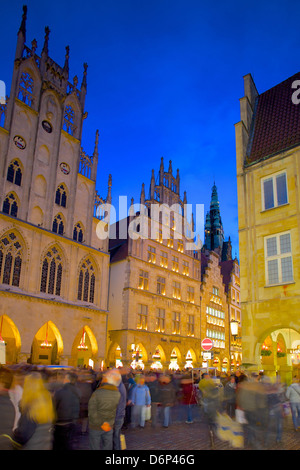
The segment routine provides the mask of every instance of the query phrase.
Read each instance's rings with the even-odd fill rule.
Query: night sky
[[[118,205],[118,195],[128,195],[128,204],[132,196],[138,202],[143,181],[148,195],[152,167],[158,172],[162,155],[167,168],[170,159],[175,173],[179,167],[181,179],[181,196],[186,189],[189,204],[205,204],[205,213],[209,208],[212,184],[216,181],[226,240],[230,236],[233,243],[233,255],[238,254],[238,235],[235,136],[234,124],[240,120],[239,100],[243,95],[243,76],[251,72],[260,94],[299,71],[300,34],[299,30],[300,2],[290,1],[222,1],[206,2],[199,0],[87,0],[83,2],[56,0],[45,2],[38,0],[13,0],[0,3],[1,22],[0,37],[1,62],[0,79],[5,81],[9,95],[17,35],[21,20],[23,3],[28,5],[26,44],[30,47],[34,37],[38,44],[37,55],[42,53],[45,26],[50,26],[49,56],[63,66],[66,46],[70,45],[70,83],[76,74],[81,84],[84,62],[88,63],[88,91],[86,102],[88,117],[84,122],[82,145],[85,152],[91,155],[93,151],[96,128],[100,133],[97,190],[106,198],[108,175],[112,173],[113,183],[112,190],[113,204]],[[201,240],[204,233],[198,223]]]

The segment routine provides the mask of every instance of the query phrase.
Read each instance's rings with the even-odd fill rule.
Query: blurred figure
[[[116,450],[121,450],[121,430],[124,422],[126,406],[127,402],[127,394],[125,386],[122,380],[121,380],[119,386],[118,384],[118,389],[120,393],[120,399],[117,407],[115,420],[114,424],[113,435],[113,449]]]
[[[265,389],[267,406],[267,424],[264,435],[264,440],[265,446],[268,446],[270,442],[270,434],[274,431],[276,434],[276,443],[280,443],[282,438],[283,424],[283,412],[282,407],[284,400],[284,393],[282,385],[279,383],[272,384],[269,377],[264,377],[262,380]]]
[[[127,379],[125,382],[125,386],[127,394],[127,402],[125,412],[124,427],[126,428],[131,424],[131,420],[132,408],[133,407],[132,402],[132,396],[133,390],[136,385],[136,381],[134,380],[133,375],[132,373],[131,373],[127,375]]]
[[[12,385],[8,392],[11,400],[15,408],[15,419],[13,429],[14,430],[16,429],[19,419],[21,415],[19,407],[19,404],[22,397],[23,391],[23,387],[25,375],[22,371],[16,371],[14,372]]]
[[[212,379],[208,373],[204,373],[198,385],[200,393],[201,393],[204,418],[207,424],[208,428],[211,447],[214,447],[214,437],[216,432],[217,424],[217,413],[220,408],[220,400],[221,390],[217,383]]]
[[[228,415],[232,418],[236,417],[235,416],[236,402],[236,379],[234,375],[231,375],[229,380],[227,382],[224,387],[224,409]]]
[[[88,403],[89,432],[90,450],[113,450],[113,428],[115,421],[117,407],[121,396],[118,387],[121,381],[121,374],[116,370],[108,370],[103,376],[101,384],[93,393]]]
[[[150,393],[151,401],[151,425],[152,427],[156,427],[157,423],[159,407],[160,403],[159,384],[156,373],[152,373],[148,376],[147,381],[147,385],[149,389]]]
[[[16,416],[14,405],[10,398],[9,392],[11,388],[13,380],[13,373],[11,370],[1,367],[0,370],[0,450],[13,450],[12,441],[14,421],[15,421],[15,414]]]
[[[81,433],[86,435],[88,424],[88,404],[90,399],[93,392],[93,379],[92,375],[88,372],[83,371],[79,373],[77,384],[77,387],[79,391],[80,397],[80,414],[79,418],[81,425]],[[101,383],[100,377],[98,382]]]
[[[162,375],[159,379],[159,400],[161,404],[162,408],[162,413],[163,427],[168,427],[170,423],[170,413],[171,407],[173,407],[175,403],[176,393],[175,388],[172,382],[171,383],[171,378],[167,375]]]
[[[145,383],[145,379],[144,376],[137,376],[136,381],[137,379],[137,385],[133,388],[131,400],[133,406],[132,413],[132,427],[134,428],[138,425],[143,428],[145,425],[145,421],[146,407],[151,407],[151,401],[150,392],[148,387]]]
[[[66,372],[61,389],[57,389],[53,397],[56,414],[56,420],[54,430],[54,435],[53,450],[72,450],[72,445],[75,433],[75,429],[76,423],[79,418],[80,406],[80,397],[79,392],[76,387],[77,376],[74,372]]]
[[[259,374],[253,373],[249,380],[243,380],[239,385],[237,391],[237,406],[244,411],[246,421],[245,426],[245,443],[257,449],[261,448],[261,444],[259,436],[259,427],[261,423],[265,424],[266,420],[265,418],[267,410],[266,394],[264,392],[263,384],[259,381]]]
[[[14,433],[15,440],[22,445],[22,449],[27,450],[51,450],[53,437],[52,427],[55,417],[55,413],[51,394],[47,389],[39,372],[33,372],[25,377],[22,398],[20,402],[20,406],[21,416],[19,420],[18,425]]]
[[[299,430],[300,424],[300,387],[299,380],[295,377],[294,376],[292,384],[288,387],[286,392],[286,396],[290,403],[291,410],[293,423],[295,431]]]
[[[196,393],[193,382],[192,377],[188,375],[186,375],[182,378],[180,387],[181,391],[181,403],[185,410],[186,422],[188,424],[193,424],[193,410],[197,404]]]

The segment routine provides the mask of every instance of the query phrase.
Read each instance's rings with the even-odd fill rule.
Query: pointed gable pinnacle
[[[66,53],[65,54],[65,61],[63,70],[66,77],[68,80],[69,74],[69,56],[70,48],[68,44],[65,48]]]
[[[46,26],[45,29],[45,35],[43,48],[42,53],[48,56],[48,46],[50,30],[48,26]]]
[[[22,33],[24,37],[24,41],[26,41],[26,29],[27,11],[27,5],[24,5],[23,7],[23,11],[22,20],[18,33]]]
[[[87,88],[87,72],[88,64],[86,63],[83,64],[84,69],[82,82],[81,87],[81,88],[83,87]]]
[[[112,176],[113,175],[109,174],[108,183],[108,190],[106,202],[110,204],[111,204],[112,198],[111,194],[112,180]]]
[[[99,130],[96,130],[95,144],[94,148],[93,157],[98,157],[98,153],[99,137]]]

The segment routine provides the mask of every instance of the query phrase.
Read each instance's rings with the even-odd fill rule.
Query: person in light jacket
[[[298,378],[294,378],[292,384],[287,388],[286,395],[290,403],[291,409],[292,417],[294,428],[297,431],[300,426],[300,386]]]
[[[145,424],[145,420],[146,408],[151,406],[151,398],[149,389],[147,385],[145,385],[145,380],[144,376],[139,376],[141,377],[137,377],[137,384],[134,388],[132,394],[131,401],[133,405],[132,414],[132,427],[135,428],[139,424],[140,427],[144,428]]]

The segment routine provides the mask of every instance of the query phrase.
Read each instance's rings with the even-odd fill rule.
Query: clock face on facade
[[[13,140],[15,144],[18,148],[23,150],[24,148],[25,150],[26,145],[26,141],[20,136],[16,135],[13,139]]]
[[[51,133],[52,131],[52,126],[48,121],[44,120],[43,122],[42,120],[42,126],[44,130],[48,133]]]
[[[68,164],[64,162],[60,163],[60,168],[63,173],[67,175],[68,174],[70,173],[70,168]]]

